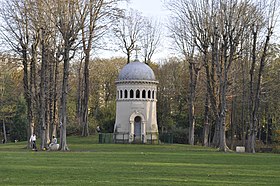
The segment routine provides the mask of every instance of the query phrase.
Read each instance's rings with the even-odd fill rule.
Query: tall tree
[[[257,129],[258,114],[259,110],[261,91],[261,82],[267,58],[267,54],[269,49],[269,44],[277,19],[276,11],[279,6],[279,2],[275,0],[271,0],[264,3],[260,3],[257,7],[260,11],[259,12],[263,14],[265,22],[266,33],[265,38],[259,60],[259,68],[257,74],[256,81],[254,77],[257,60],[257,40],[263,23],[258,18],[252,26],[253,43],[252,50],[252,61],[250,71],[250,123],[249,146],[249,152],[255,153],[255,145]],[[256,87],[254,89],[253,87],[255,83]]]
[[[151,62],[152,55],[153,56],[156,51],[157,48],[159,47],[162,33],[162,29],[160,25],[160,22],[157,21],[152,19],[153,18],[146,18],[144,19],[143,36],[141,40],[141,46],[144,50],[143,57],[144,57],[144,61],[147,65],[148,64]]]
[[[69,74],[70,70],[69,69],[70,61],[73,57],[77,46],[76,43],[78,37],[78,33],[81,31],[82,25],[81,20],[83,20],[83,15],[79,14],[80,1],[68,0],[70,1],[56,1],[52,3],[57,5],[56,7],[50,6],[50,3],[48,7],[52,12],[53,16],[56,20],[55,24],[61,35],[63,43],[62,47],[63,65],[63,74],[61,102],[60,119],[60,150],[64,151],[68,149],[66,138],[67,116],[67,104],[68,86]],[[74,51],[73,53],[70,51]]]
[[[203,7],[199,7],[194,1],[173,1],[169,4],[171,5],[171,9],[175,16],[171,18],[170,30],[173,38],[180,51],[183,55],[186,62],[188,62],[189,74],[189,89],[187,98],[188,102],[188,112],[189,134],[189,144],[194,145],[195,117],[195,103],[197,83],[201,66],[201,62],[195,58],[194,51],[195,53],[195,47],[198,47],[199,50],[200,48],[206,57],[208,46],[208,38],[205,37],[206,33],[201,33],[201,31],[193,25],[198,25],[202,27],[204,32],[208,26],[203,22],[199,22],[204,14],[200,14],[197,12],[202,11]],[[195,11],[198,14],[193,15]],[[197,20],[194,19],[197,18]]]
[[[228,149],[226,142],[225,132],[226,128],[227,104],[227,95],[229,91],[229,74],[231,70],[232,64],[237,62],[236,56],[240,50],[240,46],[244,41],[244,37],[248,31],[248,27],[252,21],[252,8],[253,4],[248,2],[240,2],[236,0],[230,1],[205,1],[182,0],[178,1],[170,1],[170,8],[176,16],[174,16],[176,21],[180,22],[173,34],[185,36],[190,36],[187,38],[194,38],[195,46],[204,54],[204,63],[207,76],[207,85],[210,98],[211,108],[215,116],[216,123],[215,127],[215,131],[212,143],[222,151],[227,151]],[[208,49],[211,49],[211,68],[209,68],[208,61]],[[213,83],[215,81],[219,84],[216,88]],[[175,21],[173,19],[172,25]],[[191,123],[190,126],[194,126]]]
[[[82,44],[85,57],[84,58],[83,88],[82,105],[81,119],[83,128],[82,132],[82,136],[89,136],[88,125],[88,111],[89,89],[89,65],[90,55],[93,48],[99,48],[93,44],[96,44],[102,38],[112,23],[115,17],[117,17],[120,11],[117,7],[117,2],[122,0],[112,0],[108,1],[104,0],[91,0],[84,5],[84,9],[80,11],[85,15],[89,16],[83,16],[82,27]]]
[[[28,51],[30,48],[30,26],[28,16],[29,12],[26,4],[29,2],[13,0],[11,1],[2,2],[2,6],[0,11],[2,20],[1,29],[1,35],[5,42],[13,51],[15,53],[21,56],[23,68],[23,76],[24,96],[27,103],[28,121],[30,129],[28,132],[33,133],[34,131],[34,125],[32,117],[32,96],[30,93],[29,75],[28,64]]]
[[[113,29],[114,34],[119,41],[119,46],[122,50],[127,56],[127,63],[129,63],[131,59],[132,52],[136,49],[136,46],[137,42],[141,43],[142,33],[143,24],[144,19],[142,15],[138,12],[135,10],[131,9],[131,10],[123,14],[121,18],[118,21],[117,20]]]

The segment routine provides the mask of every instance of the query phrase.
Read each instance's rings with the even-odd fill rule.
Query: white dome
[[[138,60],[134,60],[136,61],[131,62],[124,66],[122,70],[120,71],[117,82],[118,81],[127,80],[141,80],[156,81],[155,76],[153,71],[149,66],[144,63],[143,63]]]

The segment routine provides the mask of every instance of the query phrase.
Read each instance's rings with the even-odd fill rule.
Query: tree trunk
[[[46,49],[45,53],[46,57],[45,70],[45,75],[44,79],[45,81],[44,85],[45,92],[44,90],[45,98],[45,120],[46,128],[45,135],[46,141],[46,145],[47,147],[50,142],[50,108],[50,96],[51,92],[50,85],[50,68],[51,68],[49,64],[50,63],[49,50],[47,49],[48,45],[46,45]]]
[[[46,64],[46,51],[44,39],[44,30],[42,30],[42,38],[41,42],[42,50],[42,55],[40,79],[40,112],[40,119],[41,133],[40,138],[41,136],[41,149],[43,149],[47,146],[46,135],[46,107],[45,109],[46,103]]]
[[[38,126],[39,122],[39,118],[40,112],[39,113],[40,103],[38,89],[39,91],[37,83],[39,80],[37,77],[37,61],[38,63],[37,56],[38,56],[37,52],[38,42],[39,38],[32,46],[32,51],[31,70],[31,84],[32,88],[31,88],[33,96],[32,99],[32,116],[31,129],[31,133],[30,135],[34,133],[36,130],[34,129]],[[34,124],[37,123],[37,125]],[[29,137],[28,140],[29,142]]]
[[[7,138],[6,131],[5,120],[3,116],[3,139],[4,137],[3,141],[4,139],[3,143],[7,143]]]
[[[204,108],[205,106],[204,115],[204,121],[203,136],[203,146],[207,146],[205,147],[209,146],[209,128],[210,130],[209,123],[209,97],[208,92],[206,92],[205,97],[205,104]]]
[[[65,42],[64,55],[64,59],[63,78],[62,91],[61,102],[61,106],[60,131],[60,150],[65,151],[69,150],[67,144],[66,138],[67,116],[67,103],[68,87],[69,69],[69,61],[70,61],[69,57],[70,47],[67,43],[69,41],[65,40],[66,44]]]
[[[30,137],[33,132],[34,134],[34,126],[32,110],[32,100],[30,96],[31,96],[30,91],[29,81],[28,76],[28,66],[27,51],[27,47],[24,45],[22,45],[22,54],[23,72],[24,72],[23,76],[24,94],[25,99],[27,104],[27,114],[28,124],[30,129],[28,132],[29,135],[27,141],[28,144],[27,147],[30,147],[29,141],[29,137]],[[30,135],[29,133],[30,130]]]
[[[236,97],[235,97],[233,98],[232,99],[231,106],[230,119],[231,135],[231,144],[230,148],[232,151],[234,147],[235,135],[235,125],[236,127],[235,122],[235,107]]]
[[[83,62],[83,59],[81,59],[78,70],[78,82],[77,95],[76,112],[76,117],[78,121],[79,125],[79,127],[83,128],[82,121],[82,89],[83,91],[82,84],[82,75],[81,71]]]
[[[222,82],[220,82],[221,86],[221,99],[219,120],[220,120],[219,127],[220,128],[219,149],[220,151],[224,151],[225,152],[229,150],[226,144],[226,138],[225,134],[226,124],[226,92],[224,82],[225,84],[224,80],[222,84]]]
[[[55,127],[54,123],[54,119],[53,115],[54,111],[53,109],[54,109],[53,105],[54,101],[54,83],[53,85],[54,79],[54,61],[52,56],[50,60],[49,58],[50,63],[49,61],[49,99],[48,97],[49,101],[48,107],[49,109],[49,116],[48,114],[49,120],[49,124],[50,130],[49,128],[49,133],[53,134],[53,128]],[[56,138],[56,135],[55,136]]]
[[[245,79],[245,67],[244,63],[240,63],[242,64],[242,105],[241,118],[242,132],[241,136],[242,140],[242,144],[245,148],[246,136],[246,132],[245,128],[246,130],[245,123],[245,103],[246,105],[245,98],[246,93],[245,86],[246,88]]]
[[[228,58],[227,49],[228,45],[227,36],[225,37],[223,37],[223,42],[222,46],[223,50],[223,59],[221,59],[221,63],[217,63],[217,73],[220,86],[220,90],[219,94],[220,98],[219,118],[220,122],[219,126],[220,128],[219,150],[222,151],[226,152],[229,150],[226,143],[226,133],[225,135],[226,129],[226,121],[227,103],[226,98],[228,79],[228,72],[229,66],[232,61],[232,58],[231,58],[233,54],[231,53],[229,61]],[[232,48],[231,51],[232,53]]]
[[[200,69],[199,69],[194,61],[194,52],[195,48],[194,44],[193,44],[189,58],[189,94],[188,98],[189,112],[189,143],[190,145],[194,145],[194,141],[195,125],[195,104],[196,92],[196,88],[199,72]],[[189,56],[185,55],[187,60],[188,57]]]
[[[217,108],[217,102],[215,97],[216,93],[215,88],[216,84],[214,83],[216,82],[214,78],[215,70],[213,55],[212,56],[212,61],[211,74],[207,61],[205,64],[206,77],[207,91],[209,98],[211,109],[214,115],[215,119],[214,133],[211,145],[215,147],[217,147],[219,143],[219,120]]]
[[[28,115],[29,129],[27,133],[28,135],[27,134],[28,147],[31,147],[30,140],[29,142],[30,137],[34,132],[35,127],[34,118],[34,107],[37,106],[37,102],[36,95],[37,97],[36,72],[37,53],[38,41],[38,39],[36,39],[32,45],[31,48],[31,55],[30,74],[30,86],[29,90],[31,101],[30,99],[30,103],[27,103],[28,107],[27,109]]]
[[[127,64],[131,62],[130,61],[131,55],[130,55],[131,53],[128,48],[127,53]]]
[[[248,144],[248,151],[254,153],[255,153],[255,119],[256,119],[253,112],[254,112],[254,92],[253,88],[254,80],[254,74],[256,62],[256,51],[257,35],[257,31],[253,31],[253,41],[252,58],[252,62],[250,70],[250,103],[249,107],[250,115],[250,123],[249,128],[250,128]]]
[[[53,125],[52,136],[57,136],[57,130],[59,121],[58,120],[58,107],[57,103],[58,97],[57,89],[58,91],[57,84],[59,74],[59,70],[58,66],[59,62],[58,58],[56,56],[55,61],[54,78],[54,85],[53,90],[54,88],[53,107]]]
[[[218,73],[218,69],[217,65],[220,63],[219,60],[219,51],[218,42],[219,40],[218,29],[215,25],[214,29],[214,33],[213,36],[214,42],[212,44],[212,55],[211,68],[210,83],[212,83],[212,86],[208,87],[210,88],[209,92],[211,104],[211,109],[212,107],[215,118],[215,129],[213,138],[212,142],[212,146],[217,147],[219,146],[220,142],[220,124],[221,120],[219,111],[218,110],[219,100],[215,99],[217,98],[215,97],[218,91],[216,91],[216,81],[215,77],[216,77]]]
[[[87,136],[89,135],[88,122],[88,110],[89,92],[89,52],[86,52],[85,62],[84,71],[84,89],[83,104],[82,117],[83,125],[82,136]]]
[[[195,120],[195,105],[196,89],[197,81],[198,77],[199,69],[196,69],[195,65],[192,61],[190,64],[189,70],[190,76],[190,85],[189,99],[189,122],[190,126],[189,133],[189,144],[194,145],[194,138]]]
[[[190,145],[194,145],[194,129],[195,125],[194,110],[194,105],[193,103],[189,103],[189,143]],[[189,102],[194,102],[192,101],[191,101]]]
[[[195,90],[194,69],[194,65],[192,61],[189,64],[189,77],[190,75],[189,84],[189,91],[188,102],[189,112],[188,116],[189,120],[189,143],[190,145],[194,145],[194,133],[195,123],[194,108]]]

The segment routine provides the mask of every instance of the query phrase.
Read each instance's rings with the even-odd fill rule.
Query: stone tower
[[[158,131],[156,111],[156,106],[157,100],[156,98],[158,81],[156,81],[154,73],[152,69],[147,65],[143,63],[136,59],[135,61],[131,62],[123,67],[119,74],[118,78],[116,81],[117,90],[116,109],[116,119],[114,129],[114,139],[116,143],[158,143]]]

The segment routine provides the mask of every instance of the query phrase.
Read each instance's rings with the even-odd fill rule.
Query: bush
[[[82,129],[79,125],[75,124],[70,124],[69,122],[69,126],[68,124],[66,131],[68,136],[69,135],[81,135],[82,133],[81,129],[82,131]]]
[[[113,104],[111,104],[106,107],[102,107],[99,112],[96,118],[97,122],[98,122],[100,127],[101,127],[101,131],[104,133],[112,133],[114,128],[115,120],[115,105]]]
[[[26,112],[26,105],[24,100],[23,98],[19,100],[16,106],[16,111],[15,116],[12,118],[12,122],[10,132],[10,137],[11,141],[16,141],[14,140],[23,141],[27,139],[27,135],[26,130],[27,132],[27,122],[28,124],[26,117],[27,119]]]
[[[188,141],[188,129],[184,128],[183,129],[181,128],[176,128],[172,130],[173,138],[173,143],[184,144],[186,144]]]
[[[280,154],[280,146],[275,146],[272,151],[273,153],[277,153]]]

